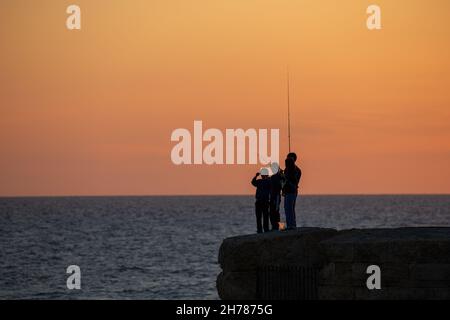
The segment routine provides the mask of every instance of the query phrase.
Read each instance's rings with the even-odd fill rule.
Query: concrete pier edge
[[[219,251],[219,261],[222,271],[217,278],[217,290],[221,299],[245,300],[250,299],[305,299],[332,300],[336,299],[353,300],[381,299],[385,300],[406,299],[450,299],[450,227],[406,227],[398,228],[338,230],[326,228],[300,228],[290,231],[248,235],[228,238],[223,241]],[[381,289],[368,289],[366,282],[369,276],[366,268],[371,265],[377,265],[380,269]]]

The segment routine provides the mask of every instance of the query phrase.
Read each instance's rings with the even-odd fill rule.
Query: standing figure
[[[286,168],[284,172],[285,182],[283,187],[284,201],[284,205],[285,213],[286,217],[287,229],[294,229],[297,227],[296,220],[296,214],[295,209],[298,192],[298,188],[300,181],[302,173],[300,169],[295,164],[297,157],[295,153],[289,153],[285,161]]]
[[[272,163],[271,168],[273,175],[270,177],[271,183],[270,201],[269,212],[271,225],[273,230],[279,230],[280,216],[280,212],[281,194],[283,177],[282,175],[282,171],[279,167],[278,163],[274,162],[276,163]]]
[[[257,226],[257,232],[260,233],[269,231],[269,203],[271,187],[271,182],[269,178],[269,172],[267,168],[262,168],[255,176],[251,181],[252,185],[256,187],[256,193],[255,197],[256,199],[255,206],[255,210]],[[261,175],[261,180],[256,178]]]

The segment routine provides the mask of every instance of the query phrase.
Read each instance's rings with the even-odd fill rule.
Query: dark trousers
[[[289,194],[285,194],[285,197],[284,206],[286,218],[287,228],[293,229],[292,228],[297,228],[296,219],[295,207],[296,203],[297,193],[287,193]]]
[[[257,226],[257,232],[260,233],[269,231],[269,203],[270,202],[266,201],[257,200],[255,203],[255,210]]]
[[[280,214],[280,206],[281,198],[280,194],[276,195],[271,195],[270,206],[269,210],[270,220],[272,228],[272,230],[279,230]]]

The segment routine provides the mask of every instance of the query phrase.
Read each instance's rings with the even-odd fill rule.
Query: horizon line
[[[244,194],[233,194],[228,194],[100,194],[88,195],[84,194],[58,195],[0,195],[0,199],[13,198],[62,198],[99,197],[161,197],[233,197],[240,196],[245,197],[250,196],[254,196],[254,193]],[[450,193],[311,193],[301,194],[300,192],[299,196],[450,196]]]

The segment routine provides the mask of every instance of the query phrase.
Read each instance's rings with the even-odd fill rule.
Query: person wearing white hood
[[[269,170],[266,168],[262,168],[254,177],[251,181],[252,185],[256,187],[256,191],[255,198],[256,198],[255,205],[255,212],[257,224],[257,233],[267,232],[270,231],[269,226],[269,205],[271,186],[271,182],[269,178]],[[259,175],[262,179],[257,179]]]
[[[283,180],[283,171],[279,167],[278,163],[275,162],[271,164],[272,176],[270,177],[271,185],[269,213],[272,230],[279,230],[280,216],[280,211],[281,195]]]

